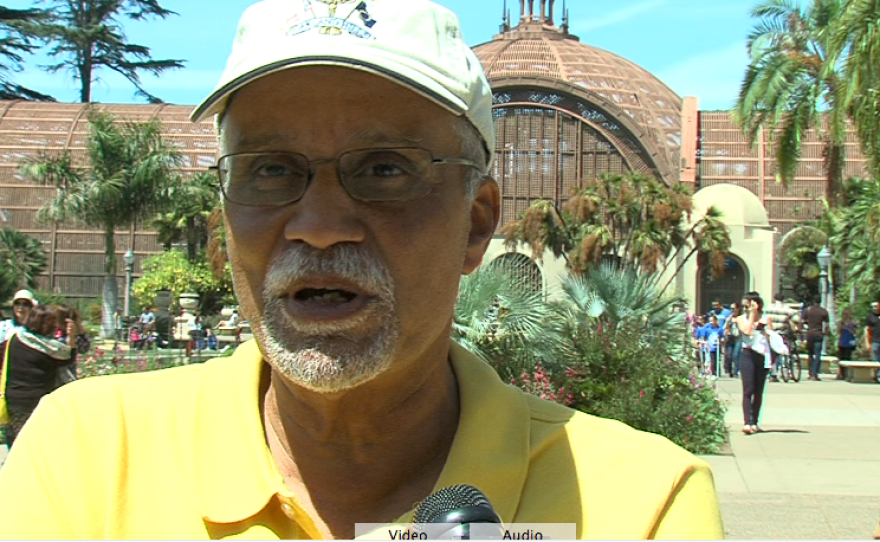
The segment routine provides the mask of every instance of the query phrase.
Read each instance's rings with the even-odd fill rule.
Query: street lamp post
[[[833,293],[831,290],[829,282],[829,271],[832,259],[832,254],[829,247],[826,244],[817,255],[817,259],[820,269],[820,282],[821,304],[829,313],[829,327],[833,329],[835,323],[833,301]],[[823,353],[827,355],[828,349],[828,342],[827,338],[823,342]]]
[[[130,302],[132,279],[135,257],[132,249],[130,249],[124,254],[123,259],[125,264],[126,272],[125,292],[124,301],[124,314],[126,317],[130,316]]]

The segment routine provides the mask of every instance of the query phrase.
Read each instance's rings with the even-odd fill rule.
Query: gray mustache
[[[369,294],[387,299],[393,299],[394,282],[389,270],[383,261],[363,246],[349,243],[335,244],[326,249],[318,249],[303,243],[297,243],[271,262],[266,278],[263,295],[268,299],[280,297],[289,293],[292,284],[303,278],[319,276],[335,276],[352,282]]]

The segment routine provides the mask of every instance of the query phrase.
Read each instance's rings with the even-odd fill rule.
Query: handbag
[[[9,423],[10,419],[6,397],[7,380],[8,374],[10,350],[12,340],[15,336],[15,333],[7,339],[2,368],[2,373],[0,373],[0,425],[5,425]]]

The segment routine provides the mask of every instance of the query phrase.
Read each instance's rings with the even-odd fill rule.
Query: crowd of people
[[[13,297],[13,317],[0,322],[0,352],[3,356],[2,371],[5,375],[5,395],[10,419],[6,429],[6,444],[11,448],[18,434],[35,409],[41,398],[59,387],[76,379],[76,355],[90,350],[91,342],[77,310],[64,305],[41,304],[29,290],[20,290]]]
[[[714,301],[709,312],[691,319],[693,323],[692,336],[700,372],[711,378],[717,378],[723,369],[724,375],[743,380],[743,398],[744,432],[751,434],[759,431],[758,422],[765,382],[779,382],[779,359],[797,347],[799,339],[803,337],[808,361],[809,381],[819,381],[825,344],[831,335],[829,312],[821,305],[821,297],[815,296],[809,305],[805,304],[798,310],[785,303],[782,293],[775,294],[773,303],[765,307],[763,299],[757,292],[748,292],[743,299],[726,307],[719,301]],[[850,308],[843,309],[837,327],[837,356],[839,360],[851,360],[862,336],[866,346],[870,345],[873,361],[880,361],[880,302],[874,302],[861,330]],[[836,379],[846,378],[845,368],[839,367]]]

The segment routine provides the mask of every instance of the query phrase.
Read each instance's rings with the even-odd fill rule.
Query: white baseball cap
[[[36,299],[31,291],[26,289],[22,289],[15,293],[13,298],[13,302],[17,300],[26,300],[31,302],[35,307],[38,303]]]
[[[450,10],[426,0],[265,0],[249,7],[242,16],[226,67],[216,88],[191,114],[192,122],[198,122],[210,115],[222,113],[230,96],[245,85],[265,75],[299,66],[330,65],[362,70],[387,78],[435,102],[456,115],[465,115],[482,136],[491,160],[495,145],[492,112],[492,92],[480,62],[463,40],[458,19]]]

